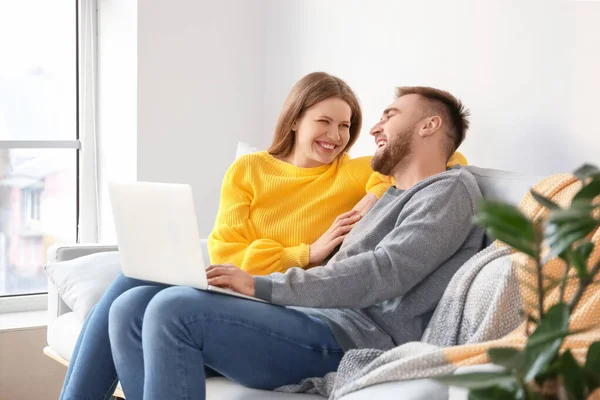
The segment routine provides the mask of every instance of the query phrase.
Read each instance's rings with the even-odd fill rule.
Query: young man
[[[468,171],[459,167],[446,171],[446,162],[462,142],[468,127],[468,113],[457,99],[447,92],[425,87],[404,87],[397,90],[397,98],[384,112],[380,121],[371,130],[378,147],[372,162],[373,170],[395,177],[396,182],[349,233],[340,249],[327,264],[306,270],[297,268],[263,277],[252,276],[232,265],[213,265],[208,270],[209,284],[224,287],[268,301],[271,305],[182,287],[167,288],[152,296],[140,292],[112,305],[111,321],[119,319],[121,328],[110,331],[116,367],[128,399],[205,398],[205,373],[214,371],[251,388],[271,389],[335,371],[345,351],[352,348],[389,349],[405,342],[419,340],[448,283],[457,269],[481,248],[484,230],[471,223],[481,193],[474,178]],[[143,315],[143,329],[141,318],[128,319],[126,315]]]

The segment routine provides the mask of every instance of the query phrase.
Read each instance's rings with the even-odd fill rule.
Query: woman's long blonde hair
[[[295,144],[295,133],[292,129],[294,124],[303,114],[305,110],[322,101],[331,98],[338,98],[346,102],[351,108],[350,140],[342,152],[347,152],[357,140],[362,124],[362,113],[357,96],[349,86],[341,79],[323,72],[315,72],[305,76],[294,85],[284,104],[277,123],[273,142],[268,151],[272,156],[285,157],[291,154]]]

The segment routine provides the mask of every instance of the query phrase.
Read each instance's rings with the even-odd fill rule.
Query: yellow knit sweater
[[[214,228],[208,239],[210,258],[213,264],[231,263],[254,275],[265,275],[275,272],[283,272],[294,266],[307,267],[309,260],[309,245],[314,242],[330,227],[337,216],[350,210],[369,192],[373,192],[378,198],[393,184],[393,179],[373,172],[370,165],[371,157],[351,158],[345,154],[332,163],[314,168],[301,168],[275,158],[265,151],[243,156],[234,162],[227,172],[223,181],[220,204]],[[466,164],[466,160],[459,152],[449,160],[449,165]]]

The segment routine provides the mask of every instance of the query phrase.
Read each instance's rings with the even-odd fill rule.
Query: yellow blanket
[[[567,337],[564,343],[564,349],[568,348],[579,361],[583,362],[587,353],[587,349],[594,342],[600,340],[600,286],[596,284],[589,287],[583,296],[577,308],[571,317],[570,328],[576,330],[587,329],[587,332]],[[502,339],[478,344],[450,347],[445,350],[445,355],[448,361],[458,365],[467,365],[480,364],[489,362],[486,352],[493,347],[523,347],[526,341],[525,322],[520,327]],[[534,307],[537,302],[537,295],[530,287],[536,287],[535,262],[521,253],[513,255],[513,267],[518,277],[524,311],[534,317],[537,313]],[[581,182],[571,175],[553,175],[535,186],[534,190],[544,195],[563,207],[567,207],[581,186]],[[529,193],[521,202],[520,209],[527,217],[535,220],[546,215],[548,210],[540,206]],[[561,259],[552,259],[542,268],[545,276],[554,279],[561,278],[565,264]],[[596,230],[591,236],[591,240],[595,245],[588,267],[589,269],[600,260],[600,230]],[[545,309],[558,302],[560,288],[556,287],[545,296]],[[576,288],[576,280],[570,280],[566,293],[566,299],[570,299]]]

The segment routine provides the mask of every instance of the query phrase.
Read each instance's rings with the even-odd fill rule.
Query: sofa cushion
[[[504,202],[515,205],[519,204],[522,199],[525,195],[537,182],[541,181],[544,177],[540,176],[527,175],[513,172],[484,168],[473,166],[466,167],[474,176],[485,200],[495,200]],[[486,234],[484,246],[488,246],[494,241]]]
[[[45,269],[50,280],[58,292],[63,301],[70,307],[78,318],[83,321],[91,309],[101,298],[121,270],[119,253],[114,251],[91,254],[71,260],[47,264]]]
[[[80,331],[82,327],[82,323],[73,311],[62,315],[48,325],[47,332],[47,339],[49,347],[59,356],[66,360],[70,360]]]
[[[236,159],[244,155],[249,154],[260,151],[261,150],[247,143],[243,142],[238,142],[236,151],[236,155],[235,157]]]
[[[294,394],[274,392],[246,388],[223,377],[207,378],[206,387],[206,400],[220,400],[224,399],[233,400],[284,400],[323,399],[323,397],[317,395],[299,394]]]
[[[455,374],[479,373],[498,372],[502,371],[503,367],[497,365],[491,364],[484,364],[480,365],[476,365],[459,367],[454,373]],[[449,388],[448,400],[469,400],[468,389],[464,388],[453,386]]]
[[[518,204],[531,187],[544,178],[543,176],[527,175],[513,172],[484,168],[473,166],[464,167],[473,174],[476,180],[484,198],[507,202],[511,204]]]
[[[449,392],[448,387],[430,379],[416,379],[418,380],[399,381],[395,381],[374,385],[347,395],[342,397],[341,400],[360,400],[383,399],[421,400],[447,400]]]

